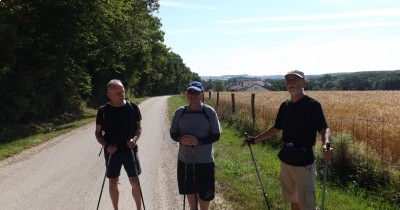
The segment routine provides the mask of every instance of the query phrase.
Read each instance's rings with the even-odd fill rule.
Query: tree
[[[223,91],[225,89],[224,86],[224,82],[221,80],[216,80],[214,81],[213,82],[213,90],[216,91]]]
[[[147,95],[176,93],[182,90],[191,79],[199,79],[198,75],[190,71],[179,55],[171,51],[163,44],[164,34],[161,30],[161,23],[159,18],[153,15],[159,8],[158,0],[94,0],[90,1],[72,0],[62,0],[58,1],[46,0],[9,0],[0,2],[0,72],[1,116],[0,125],[6,123],[25,123],[54,118],[66,112],[79,112],[82,101],[86,101],[94,107],[105,102],[105,85],[111,79],[117,78],[122,80],[128,92],[138,96]]]

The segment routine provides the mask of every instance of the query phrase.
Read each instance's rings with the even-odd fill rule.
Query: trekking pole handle
[[[254,144],[255,144],[255,137],[253,136],[248,135],[248,134],[246,131],[244,134],[246,138],[245,141],[247,145]]]
[[[329,151],[331,147],[331,143],[326,143],[326,147],[327,151]]]

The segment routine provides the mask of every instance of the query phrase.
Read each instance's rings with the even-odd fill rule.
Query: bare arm
[[[127,142],[128,147],[130,147],[132,149],[136,147],[137,143],[138,140],[141,134],[142,129],[141,126],[141,121],[137,121],[136,124],[136,131],[134,137]]]
[[[327,143],[331,143],[331,136],[330,132],[331,133],[329,128],[325,128],[327,129],[323,129],[318,132],[322,135],[321,136],[322,145],[325,147]]]
[[[256,136],[255,137],[255,141],[256,143],[260,143],[269,139],[278,133],[280,130],[274,127],[270,127],[270,128]]]
[[[141,121],[137,121],[136,123],[136,127],[137,129],[135,134],[133,138],[134,141],[137,142],[141,134],[142,129],[141,126]]]
[[[96,124],[96,126],[95,135],[98,142],[104,147],[108,144],[106,142],[103,135],[102,134],[102,129],[101,125]]]
[[[327,146],[328,142],[330,145],[332,142],[331,137],[330,130],[331,129],[327,128],[319,131],[320,135],[321,133],[321,138],[323,147],[324,159],[329,161],[330,160],[333,158],[333,150],[330,146],[329,151]]]

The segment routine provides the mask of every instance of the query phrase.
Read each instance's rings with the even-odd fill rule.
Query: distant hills
[[[214,80],[221,80],[223,81],[231,79],[246,79],[244,78],[252,79],[252,80],[256,78],[260,80],[279,80],[283,79],[284,75],[252,75],[244,74],[241,74],[237,75],[231,75],[211,76],[200,76],[203,81]],[[318,75],[306,75],[308,79],[309,78],[316,78],[321,77],[328,74],[332,76],[336,76],[346,74],[357,73],[359,72],[340,72],[336,73],[329,73]]]
[[[346,72],[330,73],[318,75],[306,75],[309,84],[306,89],[313,90],[400,90],[400,70],[394,70],[390,71],[373,71],[351,72]],[[264,87],[270,90],[284,90],[285,86],[282,80],[284,79],[284,75],[272,75],[256,76],[245,74],[239,75],[206,76],[201,76],[201,79],[206,83],[209,88],[214,89],[226,90],[235,83],[241,82],[241,83],[249,81],[261,81],[265,83]],[[217,82],[219,88],[216,88],[215,83]]]

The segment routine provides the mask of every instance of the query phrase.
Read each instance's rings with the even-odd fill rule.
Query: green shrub
[[[333,139],[334,157],[329,166],[330,168],[330,180],[334,182],[338,187],[353,186],[362,190],[365,190],[375,195],[384,196],[396,204],[400,204],[400,187],[394,187],[400,184],[399,179],[395,179],[395,173],[393,169],[379,161],[371,151],[366,152],[367,150],[365,145],[359,142],[354,142],[349,134],[343,134],[339,137],[334,137]],[[323,172],[323,162],[321,150],[317,149],[317,161],[318,173],[322,180]],[[322,148],[320,144],[315,147],[317,148]]]

